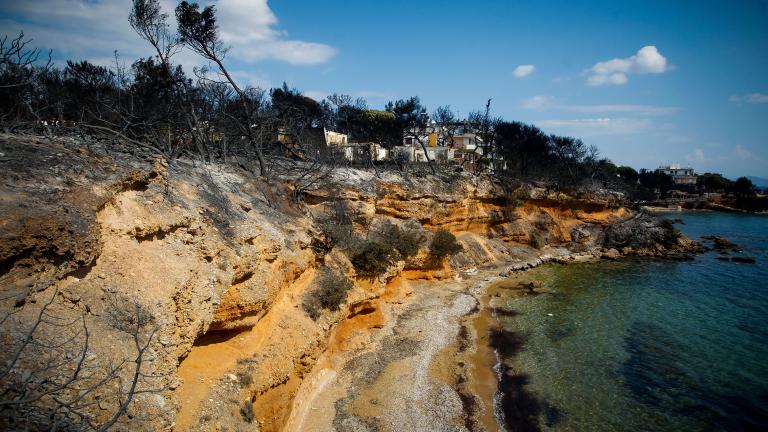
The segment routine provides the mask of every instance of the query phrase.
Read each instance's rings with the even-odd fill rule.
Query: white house
[[[669,165],[665,165],[659,166],[656,171],[666,174],[672,177],[675,184],[680,185],[695,185],[697,182],[697,177],[693,168],[689,167],[683,167],[678,164],[671,164]]]

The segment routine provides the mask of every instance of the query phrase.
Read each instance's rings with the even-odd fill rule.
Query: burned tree
[[[40,306],[30,304],[13,309],[0,319],[5,349],[0,374],[0,427],[21,430],[86,430],[105,431],[121,421],[124,416],[131,414],[132,404],[137,395],[164,391],[157,384],[159,377],[148,374],[149,349],[159,328],[153,316],[137,302],[125,299],[109,308],[107,323],[130,341],[125,357],[106,362],[98,360],[93,352],[94,337],[86,313],[74,313],[56,301],[60,292],[54,289],[50,297]]]
[[[436,169],[430,157],[425,143],[422,137],[428,134],[430,126],[429,119],[426,108],[422,106],[418,97],[410,97],[412,98],[398,100],[394,103],[390,102],[387,106],[387,110],[393,113],[400,122],[401,130],[406,131],[421,147],[429,167],[432,174],[436,174]]]
[[[519,122],[502,122],[496,126],[496,141],[498,154],[507,161],[508,169],[523,179],[527,179],[534,172],[540,173],[547,164],[549,157],[549,137],[536,127]]]
[[[137,90],[146,89],[149,83],[163,94],[159,101],[152,98],[143,98],[141,94],[137,94],[139,101],[147,102],[146,106],[159,106],[165,109],[164,115],[154,116],[141,116],[149,126],[145,129],[144,140],[157,143],[171,159],[183,153],[193,146],[202,159],[211,158],[210,150],[215,141],[210,122],[201,119],[199,111],[199,98],[191,80],[187,79],[180,66],[173,67],[172,57],[181,50],[183,43],[179,36],[172,33],[167,22],[168,15],[163,13],[158,0],[134,0],[129,22],[139,36],[150,44],[155,52],[156,62],[151,59],[141,59],[134,64],[134,84]],[[158,94],[156,92],[143,95]],[[135,72],[145,72],[140,75]]]
[[[25,39],[24,33],[20,32],[16,38],[9,38],[6,34],[0,41],[0,125],[6,132],[14,132],[36,130],[42,129],[50,135],[50,131],[45,112],[49,104],[41,94],[39,85],[42,77],[51,71],[51,54],[49,50],[45,63],[39,64],[44,53],[38,49],[30,47],[31,39]]]
[[[495,126],[502,121],[500,119],[491,117],[490,112],[490,106],[493,99],[488,99],[484,110],[471,112],[468,117],[468,124],[479,138],[481,145],[474,147],[472,154],[472,159],[475,163],[474,170],[475,174],[481,174],[486,168],[490,168],[496,160],[495,131]],[[482,149],[481,159],[477,157],[477,149]]]
[[[453,139],[459,127],[458,116],[451,109],[450,105],[445,105],[437,108],[433,114],[433,118],[438,128],[440,139],[446,146],[453,146]]]
[[[198,4],[183,1],[176,7],[176,16],[178,23],[178,31],[181,43],[200,56],[216,65],[219,75],[223,77],[235,92],[242,109],[242,119],[236,123],[243,136],[247,138],[255,153],[258,161],[260,175],[267,177],[268,174],[262,141],[258,139],[256,129],[260,120],[256,115],[257,106],[255,107],[249,94],[238,85],[223,63],[229,48],[225,46],[220,37],[215,14],[215,6],[207,6],[201,11]],[[205,71],[201,71],[201,77],[205,78]]]

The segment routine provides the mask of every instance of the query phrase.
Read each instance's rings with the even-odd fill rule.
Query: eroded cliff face
[[[503,187],[489,180],[465,176],[414,178],[357,171],[339,172],[323,189],[306,194],[303,204],[292,201],[290,183],[268,182],[236,167],[178,161],[171,166],[159,159],[110,152],[108,143],[88,148],[77,142],[1,136],[0,147],[3,181],[0,187],[0,282],[4,320],[5,363],[18,358],[3,385],[47,373],[34,368],[34,347],[21,348],[42,309],[63,322],[82,322],[89,336],[72,338],[72,353],[61,356],[66,365],[81,360],[96,373],[80,380],[94,389],[82,398],[82,409],[94,425],[107,421],[127,398],[126,384],[135,376],[138,350],[145,342],[137,389],[122,421],[132,430],[221,430],[258,425],[261,430],[277,430],[285,423],[298,388],[321,354],[328,349],[349,349],[365,342],[366,332],[388,321],[388,305],[401,302],[410,294],[409,279],[450,278],[460,269],[523,259],[536,247],[567,247],[581,251],[602,246],[607,226],[632,216],[613,195],[576,198],[527,186],[525,199],[511,199]],[[425,267],[426,248],[411,262],[400,262],[378,279],[357,278],[345,254],[317,246],[323,238],[314,221],[340,199],[358,214],[355,224],[360,233],[384,218],[397,223],[417,223],[428,233],[442,227],[454,232],[465,249],[440,268]],[[301,302],[322,266],[337,269],[356,281],[346,303],[337,311],[325,311],[315,322],[303,311]],[[115,310],[146,312],[150,319],[138,320]],[[5,410],[2,424],[10,425],[20,413]],[[95,379],[102,370],[115,370],[105,383]],[[42,325],[37,333],[53,331]],[[66,366],[60,374],[72,375]]]

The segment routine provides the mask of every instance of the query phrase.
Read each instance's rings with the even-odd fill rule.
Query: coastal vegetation
[[[400,227],[388,221],[384,221],[369,232],[365,240],[358,240],[356,250],[349,251],[349,258],[358,274],[370,277],[375,277],[384,274],[392,264],[398,261],[405,261],[417,254],[426,237],[422,229],[405,227]],[[434,234],[434,238],[438,236],[440,231]]]
[[[345,302],[348,292],[353,286],[353,282],[344,275],[335,271],[328,269],[324,269],[317,281],[317,287],[311,291],[305,296],[303,304],[304,309],[311,318],[317,319],[320,315],[322,309],[332,311],[336,311],[341,304]]]
[[[450,231],[443,229],[438,229],[435,233],[429,247],[429,252],[431,256],[435,261],[440,262],[445,258],[451,255],[457,254],[463,250],[462,245],[458,243],[456,238]]]
[[[322,232],[324,240],[324,249],[328,250],[337,247],[345,253],[358,274],[368,277],[378,276],[386,272],[390,265],[400,260],[407,260],[417,254],[426,238],[426,234],[420,226],[416,227],[405,225],[399,226],[388,221],[383,221],[367,231],[365,236],[360,235],[355,229],[353,219],[361,219],[359,215],[355,216],[355,211],[349,208],[347,202],[335,196],[331,205],[332,211],[318,218],[317,224]]]
[[[384,274],[395,261],[396,257],[396,251],[388,245],[374,241],[367,241],[362,244],[359,250],[352,255],[350,260],[358,274],[369,277],[375,277]]]

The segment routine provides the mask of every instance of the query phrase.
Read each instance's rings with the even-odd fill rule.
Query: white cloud
[[[619,104],[607,104],[605,105],[577,105],[565,107],[567,111],[582,113],[609,113],[614,112],[650,116],[664,116],[674,114],[681,110],[676,107],[655,106],[647,105]]]
[[[586,72],[588,84],[593,86],[610,85],[622,85],[628,83],[628,75],[633,74],[638,74],[661,73],[666,72],[671,69],[668,64],[667,58],[662,55],[655,46],[651,45],[641,48],[635,55],[625,58],[617,58],[610,60],[596,63]]]
[[[25,37],[33,39],[32,46],[54,50],[54,55],[63,55],[72,59],[93,58],[111,58],[114,50],[133,58],[150,55],[150,49],[134,32],[128,22],[129,2],[111,1],[100,2],[43,0],[38,2],[16,2],[3,4],[5,12],[21,18],[17,21],[7,18],[0,23],[5,33],[13,34],[24,30]]]
[[[525,64],[527,65],[520,65],[515,68],[513,72],[513,75],[518,78],[522,78],[527,76],[531,74],[536,70],[535,66],[530,64]]]
[[[232,44],[246,44],[258,41],[268,41],[276,39],[280,36],[280,32],[272,28],[278,23],[277,18],[269,7],[266,0],[220,0],[215,3],[217,18],[222,38],[226,42]]]
[[[296,40],[283,39],[286,33],[274,28],[278,21],[276,17],[268,5],[267,0],[217,0],[216,5],[222,39],[227,43],[232,45],[232,54],[241,59],[247,61],[256,61],[266,59],[274,59],[297,65],[308,65],[324,63],[336,55],[336,49],[326,44]]]
[[[521,108],[538,111],[553,110],[586,114],[599,114],[616,113],[629,114],[641,116],[665,116],[675,114],[681,110],[675,107],[629,104],[605,104],[583,105],[570,105],[561,103],[555,98],[551,96],[541,95],[537,95],[522,101]]]
[[[616,135],[628,135],[637,134],[646,131],[652,123],[648,119],[636,118],[616,118],[604,117],[602,118],[566,119],[552,119],[536,121],[533,123],[549,132],[553,132],[580,137],[586,137]]]
[[[752,104],[757,103],[768,103],[768,95],[760,93],[749,93],[751,94],[739,95],[734,95],[729,98],[729,101],[733,103],[748,103]]]
[[[521,105],[524,109],[540,111],[546,110],[552,108],[556,106],[556,100],[554,97],[542,95],[537,95],[523,101]]]
[[[612,73],[614,74],[602,75],[592,75],[588,77],[588,84],[592,86],[611,85],[623,85],[627,83],[628,79],[625,73]]]
[[[311,65],[325,63],[336,55],[336,50],[332,47],[323,44],[293,40],[273,40],[261,43],[237,45],[233,47],[233,52],[237,57],[250,62],[267,59],[271,59],[283,61],[295,65]]]
[[[27,36],[34,39],[34,46],[53,50],[58,57],[81,59],[110,59],[115,49],[124,57],[131,60],[153,54],[146,43],[138,37],[128,23],[131,2],[124,0],[68,0],[39,0],[34,1],[3,2],[4,13],[19,18],[15,20],[7,18],[0,22],[4,30],[11,34],[23,29]],[[297,65],[307,65],[325,63],[337,53],[333,47],[320,43],[289,39],[285,32],[276,28],[278,21],[266,0],[217,0],[215,4],[223,42],[232,45],[231,59],[249,62],[270,59]],[[168,14],[170,27],[175,28],[174,9],[176,2],[168,0],[160,0],[164,11]],[[182,52],[177,60],[187,66],[199,65],[203,62],[191,53]]]

